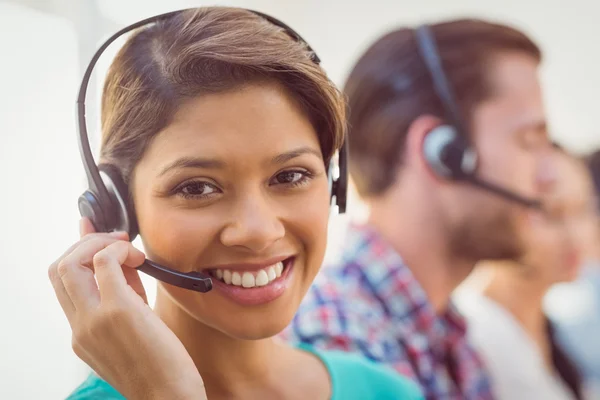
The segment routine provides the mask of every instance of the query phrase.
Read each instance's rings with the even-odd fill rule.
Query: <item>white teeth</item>
[[[255,279],[251,272],[244,272],[243,276],[242,277],[242,286],[246,288],[250,288],[255,286]]]
[[[249,288],[265,286],[272,282],[281,276],[284,268],[283,262],[279,262],[266,268],[253,272],[248,271],[242,272],[238,272],[225,269],[218,269],[214,270],[214,276],[218,279],[229,285],[241,286],[245,288]]]
[[[269,283],[269,279],[267,274],[264,269],[258,272],[255,282],[256,286],[264,286],[268,284]],[[244,275],[245,276],[247,273],[244,274]]]
[[[223,279],[226,284],[231,284],[232,282],[232,275],[230,270],[225,270],[223,273]]]
[[[242,282],[241,275],[237,272],[233,272],[232,275],[232,284],[236,286],[241,286]]]

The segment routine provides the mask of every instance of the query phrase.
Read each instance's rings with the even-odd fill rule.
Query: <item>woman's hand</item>
[[[133,247],[125,232],[95,233],[91,222],[84,218],[81,222],[81,240],[70,248],[49,268],[49,276],[56,294],[72,328],[72,344],[74,352],[100,376],[128,399],[206,399],[203,381],[186,349],[176,336],[148,306],[145,292],[136,268],[144,262],[145,255]]]

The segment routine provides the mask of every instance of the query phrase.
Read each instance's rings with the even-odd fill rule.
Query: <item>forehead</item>
[[[490,124],[499,125],[507,129],[516,130],[539,126],[545,124],[545,114],[542,91],[538,74],[538,62],[531,56],[521,53],[510,52],[497,54],[489,59],[486,79],[490,87],[490,97],[477,108],[475,115],[475,122],[480,124]]]
[[[142,161],[149,159],[157,160],[185,156],[197,156],[202,155],[234,161],[244,159],[254,159],[286,151],[291,147],[311,146],[319,150],[319,143],[317,135],[307,116],[285,89],[274,83],[248,85],[228,92],[204,95],[189,101],[178,110],[171,124],[157,135],[149,147]]]

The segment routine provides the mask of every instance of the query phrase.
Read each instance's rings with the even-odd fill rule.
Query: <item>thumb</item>
[[[85,236],[88,234],[93,233],[96,231],[94,226],[90,219],[86,217],[82,217],[79,222],[79,226],[80,238]]]

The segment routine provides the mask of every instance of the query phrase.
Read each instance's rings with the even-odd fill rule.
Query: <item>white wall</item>
[[[269,13],[283,20],[301,33],[324,60],[323,64],[335,81],[342,84],[352,64],[365,48],[380,35],[396,26],[452,17],[473,16],[497,20],[517,26],[536,39],[545,52],[545,61],[543,69],[551,125],[555,130],[557,138],[574,150],[581,151],[600,146],[600,133],[596,128],[593,116],[597,110],[597,92],[600,88],[600,74],[595,73],[600,65],[600,52],[597,45],[600,29],[597,19],[600,14],[600,3],[592,0],[452,0],[370,0],[366,1],[356,0],[244,0],[214,1],[174,0],[167,2],[156,0],[102,0],[101,9],[114,20],[124,24],[146,16],[174,9],[202,5],[224,4],[252,8]]]
[[[0,1],[0,180],[2,184],[0,214],[0,253],[3,257],[0,270],[5,275],[0,281],[0,319],[3,328],[0,335],[0,399],[62,399],[88,372],[70,351],[70,330],[46,277],[47,266],[77,238],[77,196],[85,189],[75,137],[73,106],[80,75],[76,26],[63,19]],[[326,68],[336,82],[342,84],[354,59],[380,34],[397,25],[450,16],[475,15],[508,21],[522,28],[539,41],[546,53],[544,72],[549,113],[558,138],[576,151],[600,146],[600,137],[592,123],[596,105],[596,92],[600,87],[600,76],[593,73],[600,64],[599,54],[595,42],[600,35],[600,30],[593,19],[600,13],[598,3],[590,0],[537,0],[523,1],[429,0],[425,1],[389,0],[352,1],[346,0],[235,0],[220,4],[241,5],[266,12],[283,20],[299,31],[319,53]],[[199,1],[173,0],[103,0],[98,4],[101,11],[120,25],[160,12],[203,4]],[[332,238],[337,238],[347,218],[335,220]],[[144,279],[152,298],[154,294],[152,280]]]
[[[70,340],[69,327],[55,298],[46,271],[51,261],[77,239],[77,197],[84,188],[75,136],[73,112],[78,74],[77,44],[75,31],[64,21],[10,4],[0,3],[0,146],[0,181],[2,186],[0,198],[0,253],[2,257],[0,264],[0,324],[0,399],[63,399],[67,388],[83,378],[84,370],[69,350]]]

